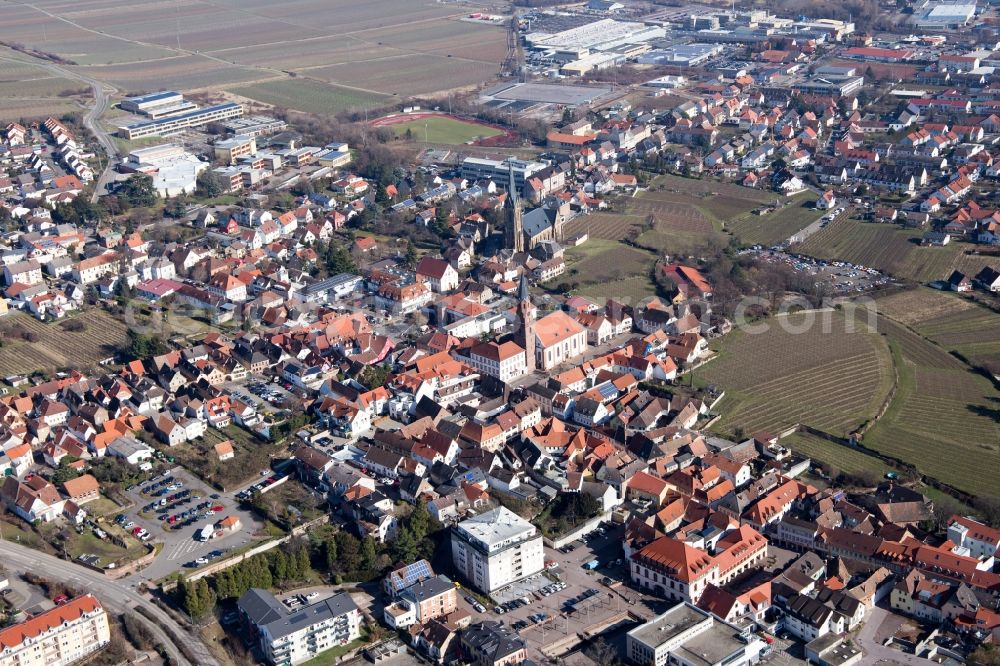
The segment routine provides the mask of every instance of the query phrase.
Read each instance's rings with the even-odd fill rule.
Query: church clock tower
[[[520,318],[521,325],[516,335],[516,342],[525,350],[527,367],[527,373],[533,373],[536,367],[535,348],[535,308],[531,301],[526,277],[522,275],[519,283],[517,311]]]
[[[509,165],[508,197],[505,203],[506,218],[505,229],[505,247],[516,252],[524,252],[523,207],[517,192],[513,165]]]

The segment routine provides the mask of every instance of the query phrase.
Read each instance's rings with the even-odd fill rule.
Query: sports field
[[[483,125],[446,117],[430,117],[392,125],[392,129],[398,137],[405,137],[408,129],[412,140],[432,144],[460,145],[479,139],[502,135],[501,130]]]

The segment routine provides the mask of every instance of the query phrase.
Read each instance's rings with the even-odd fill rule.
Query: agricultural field
[[[725,229],[738,238],[742,244],[748,245],[759,244],[767,246],[782,242],[822,217],[824,211],[819,211],[814,208],[815,195],[807,192],[785,200],[782,208],[762,216],[746,214],[725,225]]]
[[[656,293],[656,286],[648,276],[635,276],[610,281],[583,285],[577,290],[580,294],[595,300],[599,303],[604,303],[608,298],[624,303],[638,303]]]
[[[81,107],[69,98],[46,98],[20,99],[8,97],[0,99],[0,120],[5,125],[9,122],[25,119],[43,119],[49,116],[60,116],[66,112],[80,111]]]
[[[905,325],[947,351],[959,354],[972,365],[995,364],[1000,363],[1000,338],[997,334],[997,329],[1000,324],[1000,315],[968,298],[952,293],[925,288],[900,293],[879,299],[876,304],[881,313]]]
[[[753,207],[761,203],[768,203],[774,200],[775,194],[749,188],[733,183],[721,182],[708,178],[698,179],[669,174],[655,177],[649,188],[661,191],[671,191],[690,194],[695,196],[744,200],[751,202],[755,202]]]
[[[60,77],[47,76],[18,81],[0,81],[0,98],[18,98],[29,99],[66,97],[80,95],[90,96],[90,88],[78,81]]]
[[[921,472],[973,494],[1000,497],[1000,478],[992,471],[1000,468],[1000,420],[995,389],[988,380],[951,356],[944,350],[900,324],[879,316],[879,330],[890,342],[899,379],[897,391],[886,413],[864,436],[863,443],[867,446],[916,466]]]
[[[381,57],[365,61],[351,62],[299,70],[303,75],[337,84],[361,88],[374,92],[391,95],[411,96],[461,88],[478,84],[495,76],[498,70],[498,63],[464,59],[454,59],[438,55],[416,53],[412,54],[388,54]]]
[[[987,264],[1000,269],[1000,257],[983,257],[963,254],[968,247],[962,243],[953,243],[944,247],[921,247],[918,242],[923,231],[905,229],[892,225],[866,222],[850,219],[838,219],[792,249],[796,252],[825,260],[841,260],[872,267],[897,277],[922,282],[944,279],[955,269],[974,274]]]
[[[784,208],[766,217],[753,216],[752,211],[775,200],[775,195],[724,182],[683,178],[679,176],[657,176],[648,189],[626,203],[626,213],[638,217],[643,229],[637,242],[667,254],[688,253],[710,241],[725,243],[724,231],[734,233],[744,244],[772,243],[786,238],[812,222],[818,215],[806,205],[814,198],[806,193],[788,200]]]
[[[76,101],[81,93],[89,98],[90,88],[80,82],[57,76],[45,68],[25,61],[29,57],[9,49],[0,47],[0,120],[8,121],[47,115],[57,115],[82,108]]]
[[[781,444],[800,454],[807,456],[814,462],[821,463],[838,471],[850,474],[857,474],[885,467],[885,463],[874,457],[865,453],[860,450],[839,444],[806,432],[798,432],[781,439]]]
[[[568,237],[583,233],[588,234],[591,240],[598,239],[617,241],[628,238],[631,229],[641,230],[644,220],[641,216],[600,212],[591,214],[577,216],[564,227],[564,234]]]
[[[843,438],[873,416],[888,394],[892,383],[891,360],[886,343],[858,321],[853,332],[849,332],[843,314],[817,315],[810,326],[805,326],[809,314],[768,319],[769,330],[761,334],[738,329],[713,344],[719,356],[695,372],[695,381],[703,385],[714,384],[727,392],[719,408],[722,417],[712,428],[726,434],[751,434],[758,430],[779,431],[797,423],[803,423]]]
[[[465,66],[465,60],[497,64],[506,56],[506,35],[503,27],[452,20],[426,21],[418,32],[408,23],[377,30],[367,31],[361,36],[367,42],[390,47],[404,53],[420,53],[433,54],[462,60],[454,64],[456,70]]]
[[[227,92],[248,99],[279,107],[293,109],[307,113],[332,114],[354,109],[381,105],[385,103],[386,98],[360,91],[330,85],[308,79],[297,78],[295,79],[277,79],[245,86],[227,88]]]
[[[413,96],[493,81],[506,51],[506,29],[458,20],[468,13],[484,8],[472,4],[459,7],[427,0],[387,0],[377,3],[356,3],[345,0],[298,0],[277,4],[260,0],[237,3],[185,3],[169,9],[154,3],[122,4],[113,0],[84,0],[71,4],[56,0],[40,0],[36,4],[8,6],[0,26],[0,41],[19,42],[63,59],[62,66],[113,85],[124,95],[168,88],[189,92],[248,88],[246,98],[309,112],[326,113],[368,105],[384,105],[390,95]],[[37,69],[9,76],[7,64],[0,62],[0,84],[38,78]],[[0,111],[12,117],[25,114],[26,91],[13,103],[0,103]],[[0,88],[0,100],[7,102],[8,91]],[[34,87],[62,85],[51,81]],[[300,94],[304,101],[288,104]],[[313,81],[303,85],[295,76]]]
[[[127,323],[101,310],[92,308],[73,316],[71,320],[83,322],[85,329],[78,332],[67,331],[62,322],[45,323],[21,312],[12,312],[0,319],[0,376],[41,371],[52,371],[65,367],[87,368],[112,355],[125,340]],[[34,342],[15,334],[23,330],[29,337],[34,336]]]
[[[564,284],[574,285],[574,291],[599,299],[616,298],[633,304],[656,293],[656,288],[649,275],[656,258],[649,252],[609,239],[593,237],[582,245],[566,251],[567,273],[552,280],[550,287],[559,288]]]
[[[81,73],[109,83],[120,89],[124,95],[161,89],[173,89],[189,91],[205,88],[216,89],[228,85],[274,76],[274,74],[215,61],[199,55],[184,55],[139,63],[78,67],[72,69]]]
[[[432,117],[391,125],[390,127],[398,137],[403,137],[409,129],[413,140],[433,144],[460,145],[476,139],[496,136],[502,134],[501,130],[474,123],[466,122],[446,117]]]

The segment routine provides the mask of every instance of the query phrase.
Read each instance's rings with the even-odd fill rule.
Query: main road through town
[[[200,639],[184,629],[169,615],[147,598],[131,588],[128,580],[112,580],[101,574],[50,555],[4,540],[0,540],[0,561],[11,574],[28,572],[65,583],[95,595],[106,608],[117,613],[131,613],[146,624],[175,661],[182,666],[218,666],[218,662]],[[181,653],[174,641],[164,628],[170,628],[173,634],[183,641],[197,660],[194,664]],[[141,606],[151,618],[155,618],[155,624],[133,610]]]

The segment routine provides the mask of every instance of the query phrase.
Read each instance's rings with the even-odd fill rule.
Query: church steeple
[[[528,374],[536,369],[535,348],[535,308],[531,301],[527,278],[523,273],[518,286],[517,301],[517,310],[520,320],[520,327],[515,336],[517,343],[525,350],[527,370]]]
[[[524,252],[523,207],[517,192],[513,164],[508,161],[509,175],[507,192],[508,196],[505,205],[506,212],[505,235],[505,247],[516,252]]]

